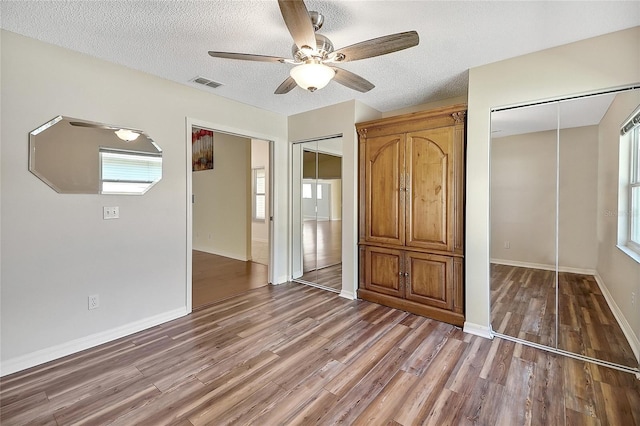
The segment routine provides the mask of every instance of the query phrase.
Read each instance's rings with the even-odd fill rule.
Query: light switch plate
[[[115,206],[116,207],[103,207],[103,219],[107,220],[108,219],[118,219],[119,217],[119,207]]]

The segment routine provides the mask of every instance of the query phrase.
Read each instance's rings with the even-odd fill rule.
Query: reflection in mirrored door
[[[491,275],[492,328],[495,332],[549,346],[555,347],[557,339],[556,308],[557,274],[555,270],[556,261],[557,163],[557,104],[546,104],[497,112],[492,115],[491,162]],[[535,123],[529,117],[535,117]]]
[[[640,110],[640,92],[636,90],[613,90],[606,93],[496,111],[492,112],[491,168],[491,325],[495,335],[545,347],[551,350],[637,373],[640,348],[633,328],[638,309],[626,299],[636,291],[640,282],[640,264],[628,263],[619,246],[626,244],[620,226],[625,224],[627,212],[623,204],[628,189],[623,187],[632,159],[619,129],[634,110]],[[623,215],[606,212],[623,211]]]
[[[295,143],[293,147],[293,161],[292,214],[293,220],[292,239],[292,252],[293,280],[339,292],[342,285],[342,253],[341,249],[342,229],[342,137]]]

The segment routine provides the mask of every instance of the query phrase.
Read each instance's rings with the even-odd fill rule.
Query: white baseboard
[[[599,274],[595,273],[594,276],[596,281],[612,312],[629,343],[634,354],[640,364],[640,341],[636,335],[609,291]]]
[[[490,261],[491,263],[509,266],[519,267],[544,270],[555,271],[556,265],[542,264],[502,259],[493,259],[493,257]],[[558,271],[561,272],[580,274],[587,275],[595,275],[596,271],[593,269],[577,268],[559,265]]]
[[[130,323],[125,325],[77,339],[51,347],[39,350],[4,361],[0,366],[0,377],[20,371],[91,348],[135,333],[184,316],[188,314],[186,307],[177,309]]]
[[[463,329],[463,332],[481,337],[489,339],[493,339],[493,335],[492,335],[490,327],[485,326],[478,324],[472,323],[465,321]]]
[[[274,282],[270,284],[275,285],[283,284],[291,281],[289,279],[286,275],[282,275],[284,276],[276,277]]]
[[[351,300],[355,300],[356,299],[355,294],[351,291],[345,291],[343,288],[338,296]]]
[[[204,247],[196,247],[194,244],[193,250],[205,252],[207,253],[225,257],[237,260],[244,261],[249,261],[250,259],[245,255],[241,255],[237,253],[233,253],[225,251],[217,250],[212,249]]]

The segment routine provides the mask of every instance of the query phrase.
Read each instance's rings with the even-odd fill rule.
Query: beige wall
[[[465,330],[488,336],[489,326],[489,262],[490,258],[489,241],[490,224],[489,219],[490,198],[489,193],[489,161],[490,113],[492,108],[585,93],[640,82],[640,27],[593,38],[471,69],[469,76],[467,143],[466,263],[466,319]],[[637,274],[627,276],[627,280],[636,280]]]
[[[640,349],[640,264],[616,247],[617,241],[618,214],[610,214],[618,211],[619,153],[620,139],[619,132],[621,124],[640,104],[640,90],[634,91],[617,95],[614,101],[599,126],[598,176],[597,239],[598,257],[597,270],[602,281],[606,286],[618,308],[628,323],[631,331],[635,336],[636,349]],[[633,291],[635,294],[635,305],[631,304]]]
[[[563,270],[595,271],[597,260],[596,219],[598,162],[598,126],[590,126],[562,130],[560,134],[559,157],[559,193],[556,188],[557,176],[557,131],[548,131],[491,139],[491,260],[500,263],[523,263],[535,267],[556,268],[556,213],[559,212],[558,223],[558,265]],[[556,194],[560,204],[556,207]],[[504,248],[507,241],[510,247]]]
[[[243,137],[214,132],[214,169],[192,172],[192,192],[195,197],[193,208],[193,249],[245,261],[250,258],[250,245],[248,241],[251,235],[251,140]]]
[[[187,116],[239,134],[245,134],[275,141],[276,186],[284,189],[275,195],[276,209],[274,265],[276,282],[286,277],[288,236],[286,117],[225,99],[211,94],[34,40],[3,31],[1,65],[1,230],[0,305],[2,374],[62,356],[183,315],[188,311],[188,290],[191,286],[186,255],[190,239],[188,213],[190,198],[187,189]],[[62,115],[144,129],[164,151],[163,179],[144,196],[58,194],[27,170],[28,132],[57,115]],[[120,206],[120,220],[102,220],[102,206]],[[87,296],[99,293],[101,305],[97,310],[87,310]]]

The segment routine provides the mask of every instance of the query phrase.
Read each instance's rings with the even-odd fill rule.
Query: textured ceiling
[[[0,2],[1,24],[4,29],[94,56],[261,108],[289,115],[349,100],[356,99],[383,112],[466,94],[469,68],[611,32],[640,25],[640,4],[636,1],[504,2],[384,1],[306,1],[307,8],[325,14],[325,24],[319,32],[330,38],[336,49],[372,38],[403,31],[416,30],[421,38],[419,46],[384,56],[346,63],[341,66],[362,76],[377,86],[365,95],[333,82],[313,94],[297,88],[285,95],[273,95],[274,90],[288,75],[291,65],[227,60],[209,57],[206,51],[213,50],[290,57],[293,42],[283,22],[276,0],[248,1],[214,0],[206,1],[4,1]],[[198,75],[224,84],[215,90],[188,82]]]

